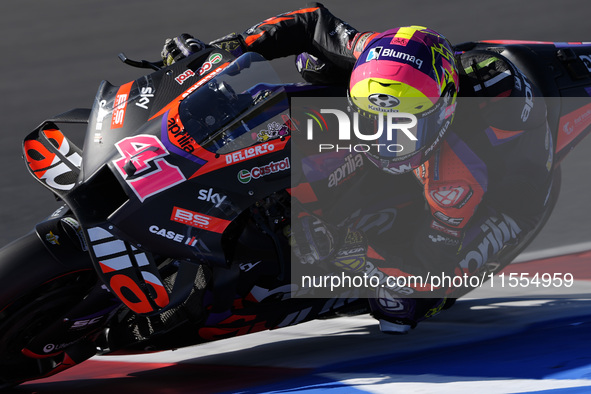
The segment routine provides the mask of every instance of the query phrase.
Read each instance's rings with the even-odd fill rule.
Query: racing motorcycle
[[[208,48],[168,67],[119,55],[123,62],[152,72],[119,87],[102,81],[91,109],[74,109],[44,121],[24,139],[23,152],[29,173],[64,204],[40,223],[31,232],[0,250],[0,385],[6,387],[58,373],[97,354],[124,354],[173,349],[324,318],[369,312],[366,300],[349,293],[329,299],[291,297],[289,236],[293,158],[290,150],[297,123],[290,113],[290,100],[295,97],[343,96],[345,92],[336,87],[281,83],[269,63],[258,54],[247,53],[238,58],[215,48]],[[493,48],[514,62],[552,101],[547,115],[554,134],[556,166],[589,131],[591,104],[582,105],[570,97],[589,97],[591,90],[591,45],[577,44],[492,41],[466,43],[458,46],[458,51]],[[83,147],[78,147],[61,131],[70,124],[83,124],[86,129]],[[529,240],[503,257],[497,271],[507,264],[528,244]],[[555,185],[552,201],[559,195]]]

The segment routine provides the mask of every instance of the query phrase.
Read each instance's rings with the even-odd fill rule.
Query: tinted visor
[[[433,106],[424,111],[412,114],[401,112],[384,112],[370,117],[359,115],[358,128],[360,139],[376,144],[380,147],[378,155],[375,149],[368,153],[379,160],[396,161],[405,160],[418,153],[427,149],[433,150],[433,146],[446,132],[452,119],[456,104],[453,95],[455,88],[451,85]],[[405,101],[414,100],[411,98],[406,98]]]

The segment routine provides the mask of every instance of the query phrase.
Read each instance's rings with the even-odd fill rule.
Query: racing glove
[[[365,269],[366,256],[368,248],[366,239],[362,232],[347,228],[338,228],[329,224],[317,217],[308,214],[293,221],[289,234],[290,244],[295,257],[303,264],[330,263],[342,270],[354,273],[362,273]]]
[[[190,35],[185,33],[184,33],[172,39],[168,38],[166,40],[163,48],[161,54],[162,59],[165,66],[170,66],[175,62],[202,50],[206,47],[206,44]]]
[[[245,53],[247,51],[245,42],[243,37],[239,34],[235,33],[231,33],[223,37],[210,42],[210,45],[223,50],[230,52],[233,56],[238,57]]]
[[[293,221],[289,233],[289,238],[293,253],[302,264],[314,264],[325,260],[329,258],[334,254],[335,246],[334,229],[323,221],[311,215],[306,215]]]
[[[297,70],[305,81],[315,84],[342,85],[348,81],[349,74],[343,70],[323,61],[317,57],[305,52],[303,52],[296,57],[295,63]]]

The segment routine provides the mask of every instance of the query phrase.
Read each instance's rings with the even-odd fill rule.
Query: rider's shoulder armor
[[[534,128],[546,121],[546,109],[545,102],[538,89],[514,64],[505,57],[492,50],[475,50],[465,52],[458,56],[458,63],[460,70],[460,105],[462,100],[474,100],[488,124],[499,129],[513,131]]]

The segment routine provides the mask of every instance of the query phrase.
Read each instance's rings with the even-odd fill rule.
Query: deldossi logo
[[[377,152],[403,153],[405,147],[416,142],[417,138],[412,131],[418,123],[416,116],[410,113],[396,112],[380,113],[376,118],[374,130],[360,130],[358,112],[353,112],[353,121],[349,117],[349,113],[336,109],[320,109],[320,113],[314,111],[317,115],[307,113],[313,119],[307,119],[307,140],[314,140],[314,124],[317,124],[321,132],[325,126],[328,130],[326,121],[321,114],[331,114],[336,116],[338,124],[338,138],[339,144],[319,143],[318,152],[335,151],[344,151],[361,153],[370,151]],[[352,141],[353,135],[356,140],[368,142],[355,144],[345,144]],[[377,143],[382,140],[385,132],[387,143]]]

